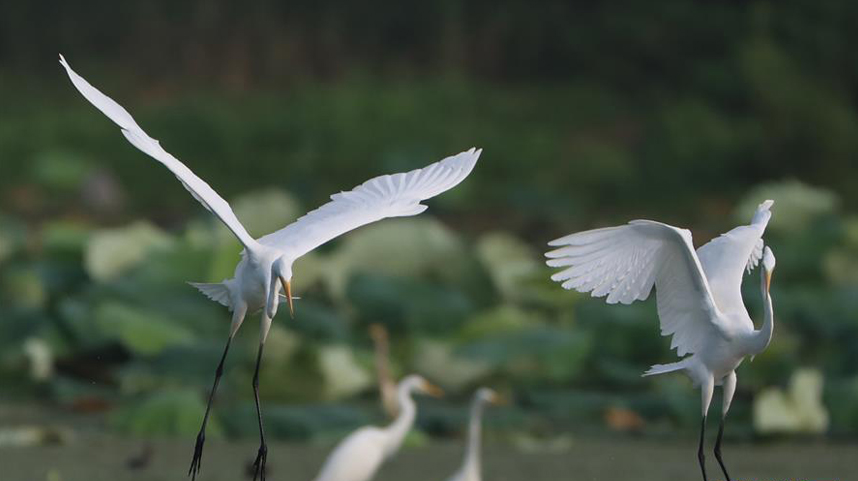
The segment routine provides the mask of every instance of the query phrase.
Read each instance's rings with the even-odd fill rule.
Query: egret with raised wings
[[[215,373],[215,378],[200,431],[197,437],[189,474],[193,479],[199,472],[209,411],[223,371],[223,365],[232,339],[247,314],[261,311],[261,327],[255,371],[252,383],[260,432],[260,447],[254,464],[257,476],[264,479],[267,451],[258,394],[259,371],[265,339],[280,302],[280,291],[284,289],[290,312],[294,315],[291,287],[292,265],[295,260],[328,241],[356,228],[385,218],[417,215],[427,208],[421,201],[431,198],[455,186],[468,176],[479,158],[481,150],[471,149],[411,172],[376,177],[348,191],[332,195],[331,201],[301,217],[290,225],[255,240],[236,217],[228,203],[180,161],[163,149],[158,141],[149,136],[123,107],[102,93],[73,71],[61,55],[60,61],[76,89],[92,104],[121,128],[121,132],[131,144],[161,163],[173,173],[194,198],[226,225],[243,245],[242,257],[235,270],[234,278],[217,283],[192,283],[208,297],[232,310],[232,322],[224,351]]]
[[[397,453],[414,423],[416,415],[416,404],[411,395],[416,392],[438,397],[442,395],[442,391],[418,375],[410,375],[401,380],[397,387],[398,413],[396,419],[386,427],[367,426],[359,429],[349,435],[338,444],[326,460],[315,481],[369,481],[383,463]]]
[[[726,478],[730,480],[721,455],[721,442],[725,420],[736,386],[736,369],[747,355],[752,357],[766,349],[772,339],[773,321],[772,301],[769,290],[775,259],[771,250],[763,245],[762,236],[770,218],[773,201],[768,200],[759,205],[749,225],[739,226],[694,250],[690,231],[650,220],[637,220],[622,226],[597,229],[573,234],[548,243],[559,248],[546,253],[548,266],[565,268],[551,276],[565,288],[590,293],[595,297],[607,296],[607,303],[629,304],[637,300],[646,300],[655,285],[657,293],[657,310],[663,335],[673,335],[671,345],[682,359],[675,363],[653,366],[644,376],[683,370],[702,391],[702,415],[698,459],[704,480],[707,480],[703,442],[707,415],[715,385],[723,386],[722,412],[714,454]],[[764,302],[764,320],[760,329],[756,329],[745,307],[741,294],[742,275],[757,266],[762,258],[761,289]]]
[[[467,445],[463,463],[459,470],[446,481],[482,481],[482,475],[480,454],[482,417],[483,411],[486,404],[496,404],[500,403],[500,398],[494,390],[484,387],[477,390],[473,397],[471,405]]]

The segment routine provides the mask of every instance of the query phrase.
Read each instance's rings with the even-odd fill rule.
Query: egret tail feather
[[[687,366],[686,360],[682,360],[674,363],[664,364],[657,364],[652,366],[649,370],[642,374],[642,378],[643,377],[662,374],[681,370],[685,369]]]
[[[232,304],[228,287],[225,282],[215,283],[201,283],[189,282],[187,283],[196,288],[210,299],[232,309]]]

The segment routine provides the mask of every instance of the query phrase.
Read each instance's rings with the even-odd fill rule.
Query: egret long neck
[[[397,418],[385,430],[387,434],[385,448],[385,458],[391,455],[399,449],[408,433],[413,425],[416,415],[416,406],[414,401],[411,396],[411,387],[406,385],[400,385],[398,391],[398,397],[399,412]]]
[[[472,402],[470,420],[469,425],[468,442],[463,466],[463,470],[473,473],[471,479],[479,479],[481,470],[480,458],[481,438],[481,421],[483,410],[483,402],[479,399],[476,399]]]
[[[767,348],[772,338],[774,321],[773,318],[773,307],[765,270],[763,268],[761,278],[761,288],[764,304],[764,321],[762,326],[752,334],[749,348],[751,356],[758,354]]]
[[[397,393],[395,384],[390,374],[389,363],[389,346],[386,333],[380,325],[374,325],[373,338],[375,345],[375,360],[379,389],[383,406],[386,412],[391,418],[395,418],[398,413]]]

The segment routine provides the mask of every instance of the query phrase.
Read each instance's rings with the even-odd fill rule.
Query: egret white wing
[[[286,251],[296,258],[334,238],[363,225],[389,217],[410,216],[423,212],[427,207],[419,202],[435,196],[457,185],[471,172],[481,153],[481,149],[472,149],[447,158],[423,168],[404,173],[380,176],[367,181],[351,190],[332,195],[331,201],[310,212],[284,228],[260,238],[259,243]]]
[[[763,244],[762,237],[771,215],[770,209],[774,201],[768,200],[759,205],[749,225],[739,226],[705,244],[697,250],[697,254],[711,289],[716,304],[720,310],[726,314],[746,311],[741,294],[741,285],[744,274],[758,265],[763,253]],[[733,319],[745,321],[753,328],[752,324],[747,316],[729,316]]]
[[[61,54],[60,61],[76,89],[101,112],[121,127],[123,134],[130,143],[168,168],[191,194],[197,200],[227,226],[246,248],[257,245],[236,217],[228,203],[221,197],[205,182],[197,176],[185,165],[162,148],[157,140],[150,137],[136,122],[126,109],[91,85],[71,68]]]
[[[700,264],[694,251],[689,231],[653,221],[638,220],[622,226],[591,230],[574,234],[553,241],[548,244],[560,248],[546,253],[548,266],[565,268],[551,276],[554,281],[561,282],[564,288],[590,293],[595,297],[607,296],[606,302],[627,304],[648,298],[653,286],[657,289],[657,305],[662,335],[673,335],[671,345],[680,356],[698,351],[712,334],[727,335]]]

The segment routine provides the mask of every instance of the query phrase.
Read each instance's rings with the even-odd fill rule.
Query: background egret
[[[389,346],[389,336],[386,328],[381,324],[375,323],[369,326],[369,331],[373,342],[376,373],[379,395],[383,409],[390,419],[394,419],[398,413],[398,398],[396,390],[396,384],[390,371]]]
[[[233,313],[227,343],[215,374],[215,379],[195,447],[189,474],[194,479],[200,468],[209,411],[223,371],[223,364],[234,336],[248,312],[261,311],[261,329],[253,381],[253,388],[260,434],[260,445],[255,463],[257,477],[264,479],[267,451],[259,399],[259,372],[265,341],[280,301],[280,289],[284,289],[291,314],[295,315],[291,287],[293,261],[315,248],[340,235],[363,225],[389,217],[413,216],[422,212],[428,207],[419,203],[455,186],[467,177],[479,158],[481,150],[473,149],[410,172],[376,177],[348,191],[332,195],[332,200],[280,230],[254,240],[236,217],[228,203],[181,162],[163,149],[158,141],[148,136],[125,109],[95,88],[73,71],[61,55],[60,61],[76,89],[99,110],[121,127],[123,134],[130,143],[171,170],[190,194],[227,226],[244,247],[233,278],[217,283],[192,283],[212,300],[229,308]]]
[[[773,315],[769,287],[775,260],[771,250],[763,245],[762,236],[771,216],[772,201],[768,200],[759,205],[749,225],[737,227],[694,251],[690,231],[647,220],[637,220],[623,226],[598,229],[572,234],[548,243],[559,248],[546,253],[548,266],[565,268],[551,277],[565,288],[590,293],[595,297],[607,296],[606,302],[627,304],[647,298],[654,287],[657,291],[657,308],[663,335],[673,335],[671,345],[683,359],[675,363],[653,366],[644,376],[683,370],[700,388],[702,396],[702,418],[698,455],[703,478],[707,479],[703,450],[706,418],[715,385],[723,385],[723,404],[715,455],[726,478],[730,479],[722,460],[720,448],[725,418],[736,389],[736,369],[746,356],[760,354],[770,343],[773,330]],[[741,298],[742,275],[756,266],[762,257],[763,262],[761,290],[765,305],[765,317],[761,328],[756,330]]]
[[[477,390],[473,397],[470,409],[470,417],[468,429],[467,445],[462,466],[448,481],[481,481],[482,477],[480,445],[481,447],[481,432],[482,418],[484,407],[487,403],[492,403],[496,404],[500,402],[500,398],[494,390],[484,387]]]
[[[368,481],[373,477],[380,466],[398,452],[406,436],[413,426],[416,415],[416,404],[412,396],[415,392],[438,397],[443,394],[441,390],[418,375],[408,375],[397,385],[397,394],[399,411],[395,420],[389,426],[382,428],[371,426],[361,428],[349,435],[337,445],[323,465],[315,481]]]

